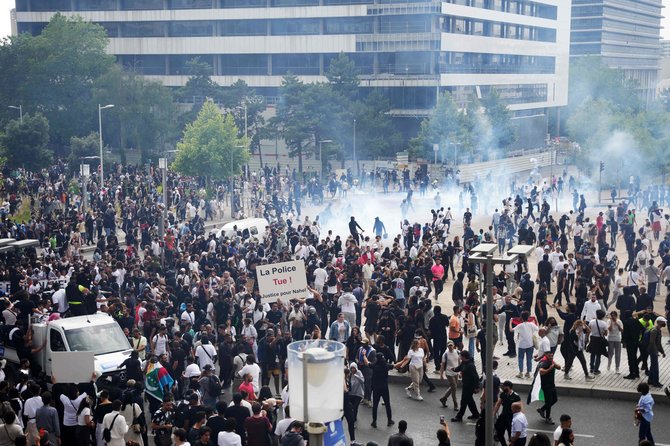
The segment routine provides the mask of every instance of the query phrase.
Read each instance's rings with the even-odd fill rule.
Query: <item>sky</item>
[[[11,25],[9,12],[15,5],[15,0],[0,0],[0,38],[7,36],[11,34]],[[663,4],[665,7],[664,13],[665,17],[662,22],[664,29],[660,31],[663,39],[670,39],[670,0],[663,0]]]

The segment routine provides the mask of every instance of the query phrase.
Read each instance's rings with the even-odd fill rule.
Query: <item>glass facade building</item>
[[[570,53],[572,57],[599,55],[608,66],[622,70],[627,77],[638,82],[641,96],[647,100],[654,98],[659,75],[661,51],[660,35],[662,14],[662,0],[572,0],[571,48]]]
[[[439,91],[449,91],[463,104],[473,95],[483,97],[495,89],[507,101],[519,120],[546,116],[547,108],[566,105],[570,41],[570,2],[564,0],[160,0],[16,0],[17,31],[38,34],[55,12],[79,15],[105,27],[110,37],[109,52],[115,55],[119,63],[170,86],[181,86],[187,81],[186,62],[196,56],[213,66],[213,79],[221,85],[230,85],[240,78],[273,103],[284,75],[291,72],[307,82],[322,81],[331,61],[342,52],[351,58],[360,72],[362,88],[382,88],[390,100],[395,116],[425,116],[434,105]]]

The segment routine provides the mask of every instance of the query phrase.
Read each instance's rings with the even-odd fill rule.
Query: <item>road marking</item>
[[[540,433],[552,434],[555,432],[553,431],[528,428],[527,431],[539,432]],[[591,438],[595,438],[595,436],[594,435],[582,434],[574,434],[575,437]],[[664,445],[659,443],[655,443],[656,446],[670,446],[670,445]],[[473,426],[477,424],[475,423],[467,422],[466,425],[471,425]]]

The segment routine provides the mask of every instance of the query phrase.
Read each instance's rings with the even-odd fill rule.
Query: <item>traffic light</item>
[[[605,163],[601,161],[600,164],[600,172],[603,172],[605,169]]]

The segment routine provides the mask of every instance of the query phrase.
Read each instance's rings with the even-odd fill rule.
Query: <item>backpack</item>
[[[209,381],[208,390],[211,395],[217,397],[221,394],[222,387],[221,383],[217,377],[213,375],[209,377]]]
[[[103,433],[103,438],[106,442],[110,442],[111,440],[111,430],[119,414],[117,414],[113,419],[111,424],[110,424],[109,428],[104,428]]]

